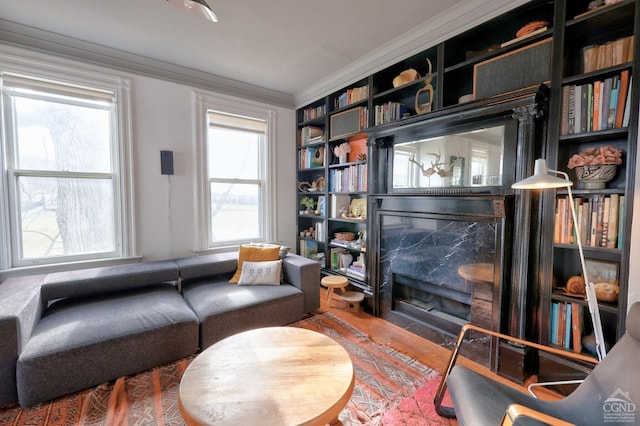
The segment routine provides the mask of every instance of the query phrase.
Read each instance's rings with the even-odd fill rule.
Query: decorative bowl
[[[355,233],[351,232],[338,232],[336,233],[335,234],[335,238],[342,241],[350,241],[354,240],[355,237]]]
[[[611,181],[614,178],[617,171],[617,165],[609,165],[587,165],[575,167],[576,177],[583,185],[584,189],[604,189],[607,182]]]
[[[617,301],[620,290],[618,285],[606,282],[601,282],[594,285],[596,297],[599,301],[612,303]]]

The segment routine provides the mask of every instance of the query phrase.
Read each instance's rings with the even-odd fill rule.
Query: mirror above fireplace
[[[438,136],[398,143],[393,146],[393,163],[392,186],[394,190],[427,188],[472,187],[501,186],[504,155],[505,135],[505,124],[486,127]]]

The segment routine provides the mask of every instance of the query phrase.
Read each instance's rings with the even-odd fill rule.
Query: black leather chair
[[[470,325],[463,327],[452,355],[446,372],[434,399],[436,410],[441,416],[457,418],[460,425],[478,425],[482,426],[519,424],[588,425],[640,424],[640,338],[640,301],[630,308],[626,321],[626,332],[600,363],[592,358],[525,341]],[[592,371],[580,385],[567,397],[554,401],[545,401],[455,363],[465,334],[470,330],[476,330],[499,338],[513,341],[541,350],[596,364]],[[454,407],[446,407],[441,404],[448,387]]]

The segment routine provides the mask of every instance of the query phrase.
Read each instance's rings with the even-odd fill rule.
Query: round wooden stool
[[[359,312],[360,308],[360,302],[364,300],[364,295],[362,292],[352,291],[345,291],[339,296],[346,304],[345,310],[353,312]]]
[[[341,293],[345,292],[344,288],[348,286],[348,281],[346,277],[332,275],[326,276],[321,279],[321,285],[328,288],[327,297],[327,302],[330,306],[333,294],[334,294],[334,289],[340,289]]]

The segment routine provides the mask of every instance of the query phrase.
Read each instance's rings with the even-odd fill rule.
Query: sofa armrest
[[[321,268],[319,263],[310,259],[294,254],[289,254],[283,258],[284,281],[300,289],[304,294],[304,313],[312,312],[320,308],[320,290]]]
[[[40,294],[40,289],[46,275],[34,275],[8,279],[0,284],[0,342],[2,342],[2,350],[0,350],[0,405],[17,401],[16,378],[16,367],[17,359],[23,347],[33,331],[42,314],[42,306]]]

